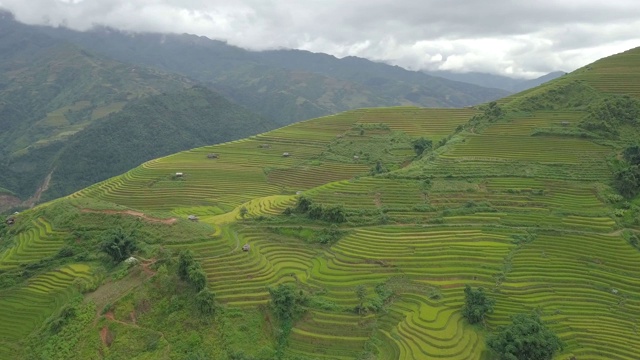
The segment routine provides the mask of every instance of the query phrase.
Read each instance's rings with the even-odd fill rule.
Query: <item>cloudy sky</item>
[[[640,46],[640,0],[296,0],[0,0],[0,6],[13,12],[20,21],[33,24],[63,25],[83,31],[97,24],[133,31],[192,33],[226,41],[232,44],[251,49],[293,48],[329,53],[339,57],[353,55],[402,66],[410,69],[449,70],[461,72],[478,71],[522,77],[532,77],[556,70],[570,71],[602,57]]]

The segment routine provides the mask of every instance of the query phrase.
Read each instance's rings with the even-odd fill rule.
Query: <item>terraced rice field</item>
[[[15,244],[0,254],[0,270],[12,269],[24,264],[35,262],[47,257],[54,255],[63,246],[63,233],[57,232],[53,230],[48,222],[43,218],[39,218],[34,220],[31,227],[18,235]]]
[[[472,108],[456,109],[429,109],[409,107],[405,108],[371,109],[366,109],[354,111],[359,116],[357,124],[368,124],[383,123],[388,125],[393,130],[402,131],[412,136],[427,136],[435,141],[447,136],[453,132],[457,126],[464,124],[478,111]]]
[[[129,172],[76,193],[73,197],[90,197],[142,210],[167,211],[182,215],[193,209],[218,209],[212,214],[229,211],[251,199],[277,195],[294,194],[330,182],[367,174],[372,164],[322,160],[322,155],[330,143],[362,122],[388,125],[391,130],[406,131],[411,134],[432,129],[434,137],[440,136],[466,121],[474,110],[401,108],[400,116],[391,116],[393,109],[380,108],[360,110],[303,122],[244,140],[191,150],[148,162]],[[412,150],[408,149],[397,157],[399,163],[411,157]],[[207,159],[209,153],[219,154],[219,159]],[[177,172],[184,173],[183,177],[175,178]],[[291,153],[289,157],[282,157],[285,152]],[[447,112],[452,114],[451,118],[446,117]],[[404,117],[405,112],[413,115]],[[421,135],[432,135],[428,132]]]
[[[11,359],[18,351],[14,347],[37,327],[42,325],[44,321],[68,300],[72,293],[71,288],[74,280],[78,278],[88,278],[92,276],[90,266],[82,264],[70,264],[56,270],[42,274],[30,279],[26,285],[17,289],[0,292],[0,306],[3,310],[0,314],[0,322],[2,326],[0,330],[0,359]]]
[[[640,63],[640,49],[636,48],[625,52],[602,59],[592,64],[578,70],[574,75],[577,78],[586,82],[590,85],[603,92],[617,94],[624,94],[640,98],[640,75],[637,70],[638,63]]]
[[[625,240],[618,236],[575,234],[550,234],[541,236],[516,254],[513,258],[511,271],[501,288],[500,304],[494,318],[496,323],[506,322],[509,312],[541,308],[546,318],[553,323],[554,328],[571,349],[573,354],[579,359],[636,359],[640,345],[637,331],[638,312],[640,308],[640,289],[637,285],[640,277],[640,269],[637,265],[640,260],[640,252],[631,251]]]
[[[496,312],[487,319],[487,331],[507,323],[510,315],[537,309],[568,346],[559,358],[598,359],[635,359],[638,347],[637,324],[640,314],[640,252],[634,251],[620,235],[620,227],[600,193],[610,175],[606,160],[614,150],[583,139],[531,135],[538,129],[574,127],[584,112],[538,112],[479,130],[462,131],[437,152],[391,174],[367,176],[372,164],[352,156],[351,151],[395,130],[436,140],[447,136],[476,112],[472,109],[451,110],[402,108],[394,109],[364,109],[300,123],[240,141],[192,150],[148,162],[129,172],[76,193],[71,198],[104,201],[142,211],[166,213],[183,218],[193,213],[216,230],[209,238],[165,244],[173,250],[192,249],[201,262],[217,301],[229,307],[246,309],[269,303],[268,287],[290,282],[312,295],[316,303],[293,327],[286,352],[303,358],[354,359],[369,349],[381,359],[486,359],[485,331],[468,325],[461,315],[464,284],[484,287],[497,301]],[[340,226],[347,234],[333,245],[320,245],[293,234],[297,231],[319,232],[330,224],[295,217],[256,221],[250,219],[277,216],[295,203],[298,192],[323,205],[343,205],[351,222]],[[56,233],[40,218],[20,238],[16,247],[2,254],[1,266],[15,266],[18,260],[33,261],[55,250]],[[17,297],[28,297],[36,308],[51,309],[38,302],[49,294],[65,294],[64,276],[58,272],[35,277],[23,288],[0,298],[9,305],[20,303]],[[381,312],[355,313],[357,285],[365,285],[368,301],[376,301],[380,286],[394,291]],[[411,156],[412,148],[399,146],[385,156],[401,168]],[[250,252],[240,250],[243,244],[250,244]],[[216,159],[206,157],[213,152],[220,156]]]

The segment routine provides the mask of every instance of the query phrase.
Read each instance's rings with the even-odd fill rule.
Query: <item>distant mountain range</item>
[[[448,71],[424,71],[427,74],[440,77],[455,81],[463,82],[491,88],[501,89],[510,92],[514,93],[526,90],[527,89],[532,88],[557,78],[566,74],[564,71],[556,71],[534,79],[520,79],[485,73],[475,72],[459,73]]]

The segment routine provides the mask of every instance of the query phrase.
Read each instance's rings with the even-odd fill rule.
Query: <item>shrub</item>
[[[483,321],[486,314],[492,313],[495,302],[493,299],[487,297],[484,292],[483,288],[473,289],[468,285],[466,285],[464,290],[465,298],[465,304],[462,311],[463,316],[472,324],[478,323]]]
[[[197,294],[195,298],[196,304],[199,310],[202,314],[209,315],[213,314],[215,311],[215,296],[213,292],[207,287],[205,287]]]
[[[540,318],[537,314],[519,314],[512,317],[512,324],[500,328],[498,332],[487,339],[487,347],[494,352],[499,360],[513,360],[517,359],[538,360],[550,360],[558,350],[562,350],[563,344],[557,336],[543,324]]]
[[[207,282],[206,275],[203,270],[199,262],[196,262],[190,266],[188,272],[188,279],[189,283],[193,285],[197,291],[202,291],[206,286]]]
[[[188,280],[189,276],[189,269],[195,261],[193,254],[190,250],[184,250],[180,252],[178,262],[178,276],[183,280]]]
[[[121,262],[130,256],[137,248],[135,240],[131,232],[126,232],[121,226],[103,233],[101,238],[102,250],[105,252],[117,263]]]

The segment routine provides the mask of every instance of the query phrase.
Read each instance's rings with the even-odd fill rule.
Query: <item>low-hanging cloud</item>
[[[0,0],[0,6],[14,13],[18,20],[32,24],[61,25],[84,31],[96,25],[105,25],[124,30],[183,33],[192,33],[226,41],[231,44],[254,50],[281,48],[294,48],[329,53],[339,57],[351,55],[382,61],[412,69],[467,71],[480,71],[522,77],[532,77],[556,70],[569,71],[602,57],[640,45],[640,3],[636,0],[548,0],[526,1],[498,0],[394,0],[349,0],[239,0],[233,1],[201,0]]]

